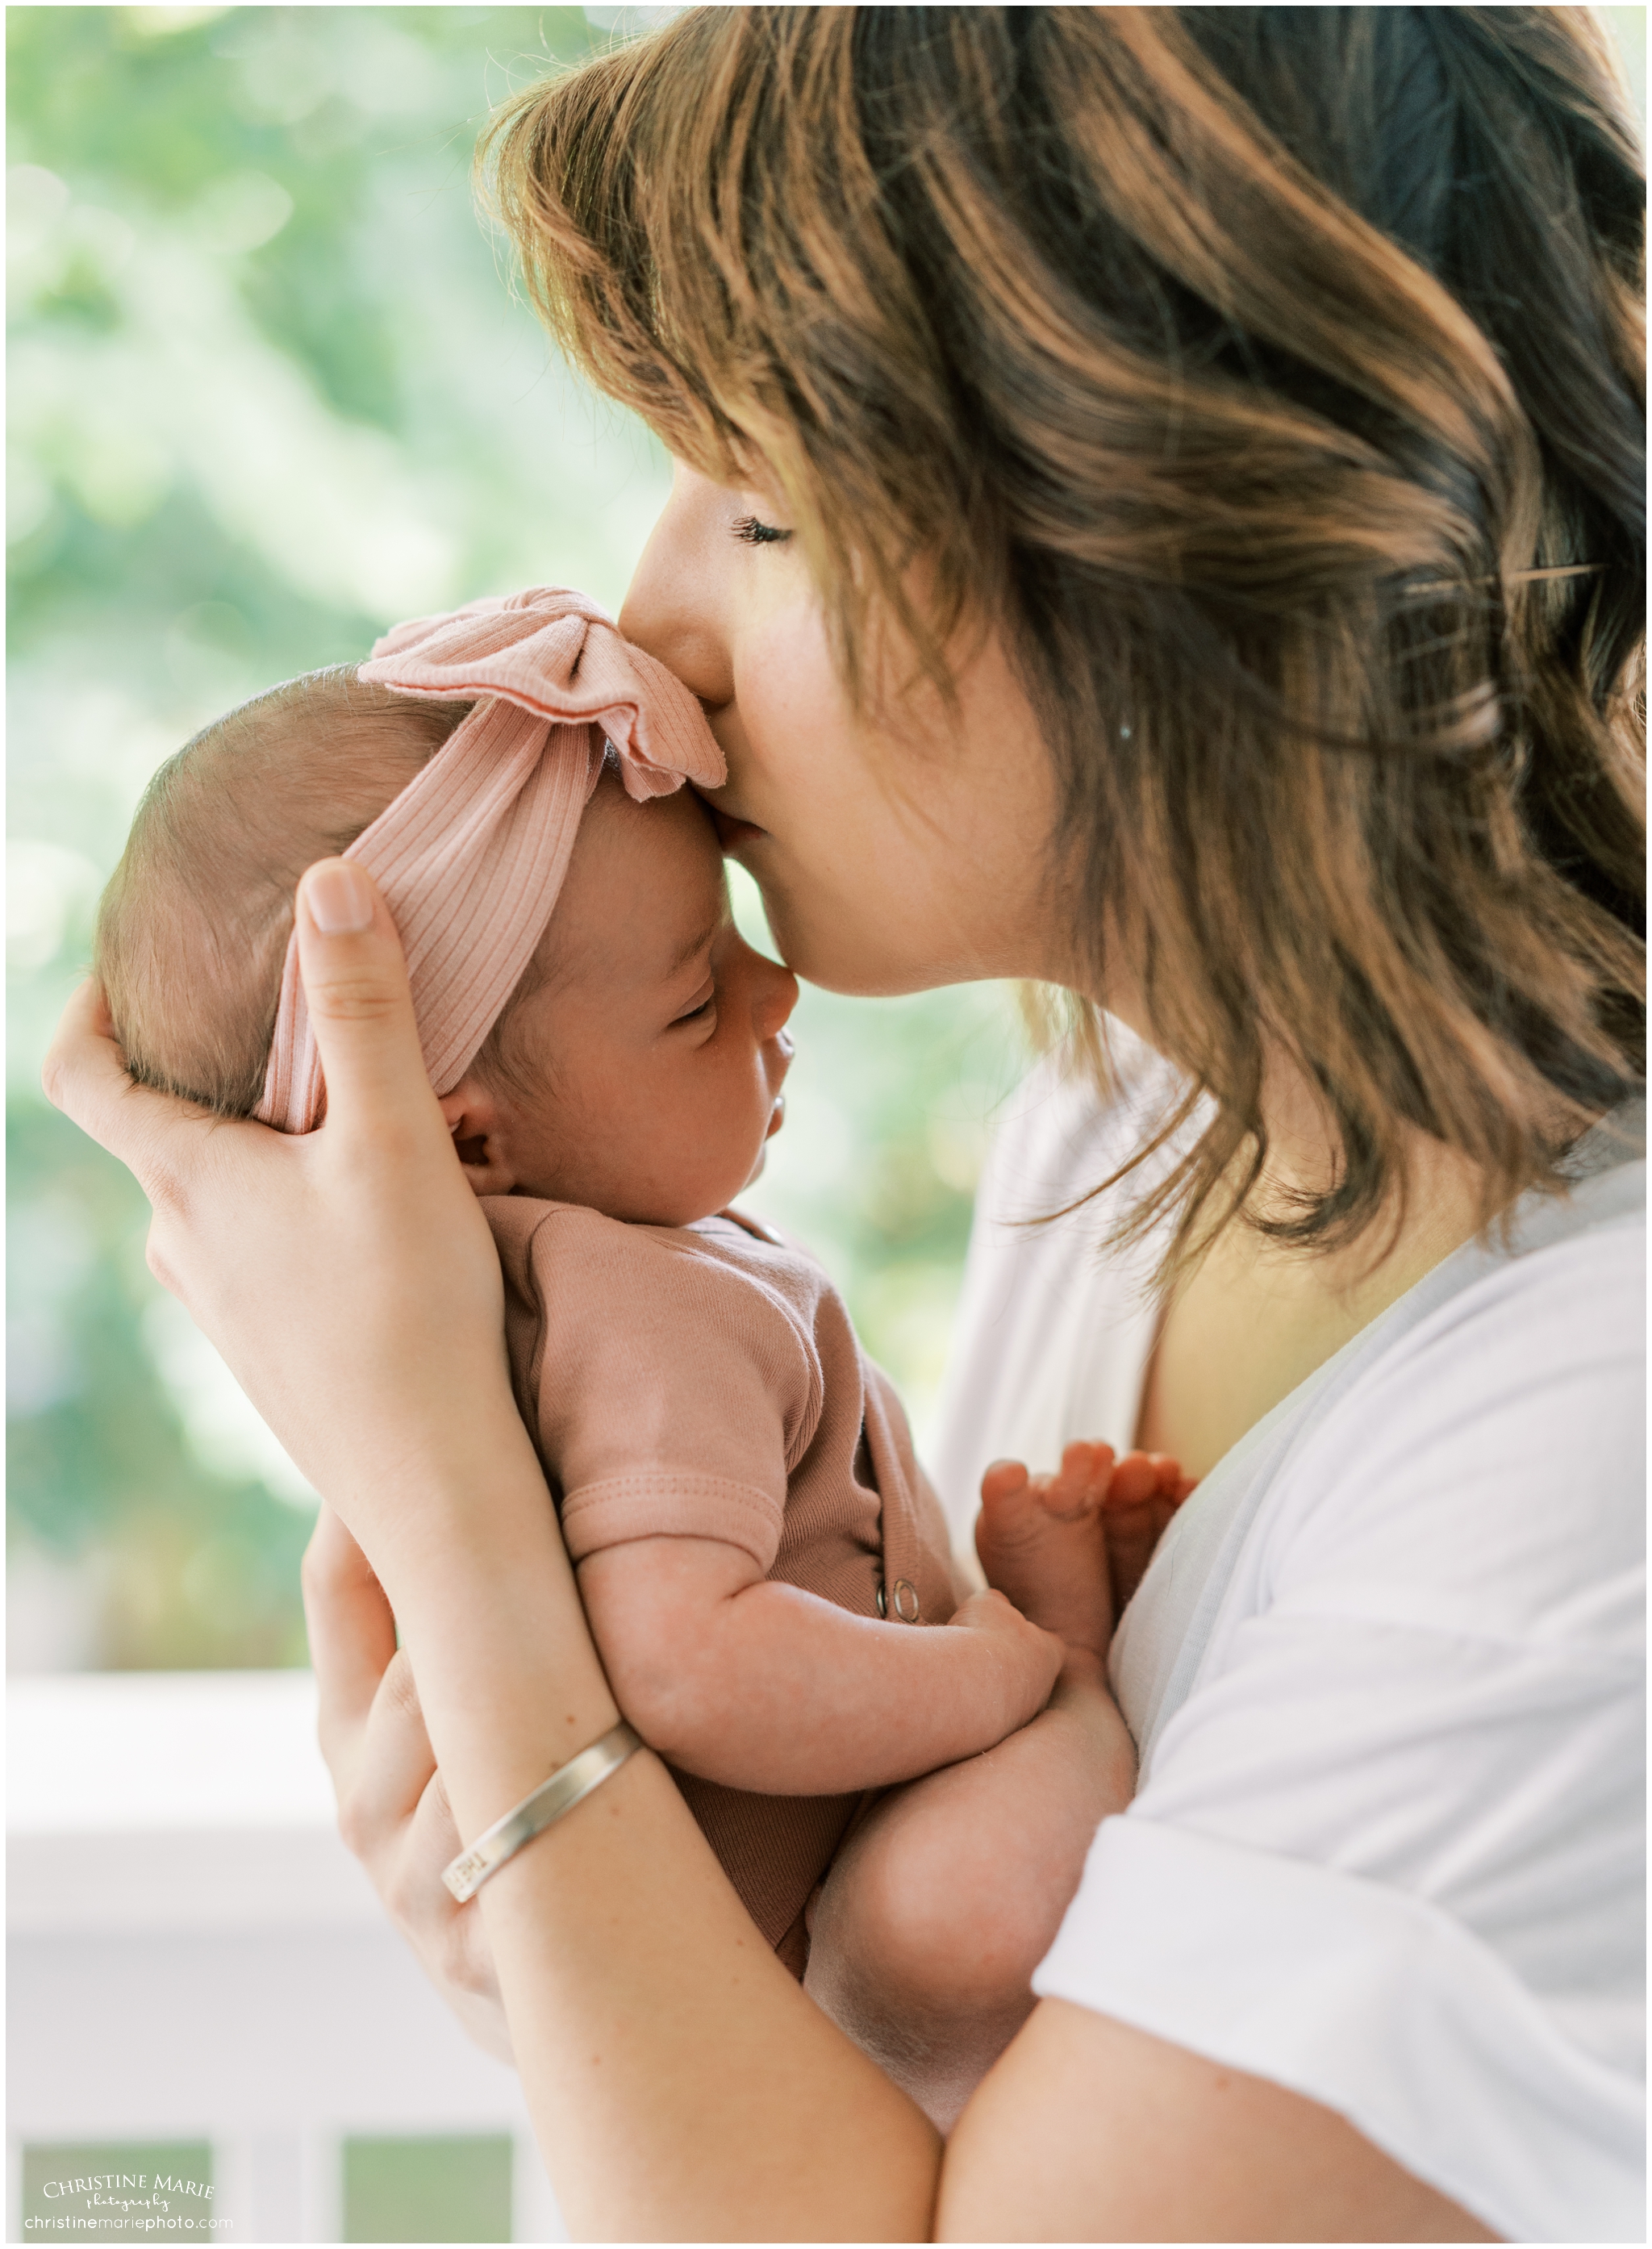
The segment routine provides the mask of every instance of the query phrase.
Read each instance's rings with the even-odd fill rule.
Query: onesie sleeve
[[[713,1255],[685,1231],[628,1226],[590,1212],[559,1207],[535,1229],[529,1249],[529,1272],[541,1315],[527,1386],[540,1450],[559,1492],[564,1538],[575,1562],[611,1545],[663,1535],[717,1539],[740,1548],[767,1573],[778,1551],[789,1471],[807,1447],[821,1414],[821,1371],[812,1337],[788,1303],[757,1274]]]
[[[1421,1326],[1327,1416],[1284,1469],[1257,1553],[1254,1605],[1208,1657],[1157,1740],[1137,1799],[1098,1830],[1080,1888],[1034,1986],[1332,2106],[1398,2162],[1511,2239],[1641,2239],[1643,2087],[1642,1641],[1644,1463],[1642,1259],[1596,1249],[1527,1269]]]

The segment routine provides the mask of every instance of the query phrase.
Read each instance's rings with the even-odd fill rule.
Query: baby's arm
[[[904,1780],[987,1750],[1022,1726],[1045,1705],[1063,1660],[1063,1645],[993,1592],[972,1597],[946,1627],[931,1627],[863,1618],[795,1587],[764,1578],[753,1556],[712,1538],[653,1536],[607,1546],[579,1563],[581,1592],[617,1703],[650,1746],[683,1770],[728,1786],[773,1794],[838,1794]]]

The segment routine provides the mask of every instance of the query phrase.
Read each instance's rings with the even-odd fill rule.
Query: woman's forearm
[[[482,1894],[519,2065],[548,2168],[574,2232],[625,2239],[927,2239],[939,2174],[940,2142],[923,2115],[816,2007],[773,1956],[740,1905],[662,1764],[643,1751],[565,1823],[519,1855]]]
[[[614,1723],[619,1715],[595,1650],[544,1478],[529,1441],[513,1412],[477,1429],[476,1468],[456,1490],[451,1475],[424,1491],[403,1495],[404,1517],[416,1517],[385,1588],[412,1664],[427,1727],[460,1833],[468,1842]]]
[[[518,2065],[546,2161],[575,2233],[619,2239],[927,2239],[938,2177],[940,2142],[923,2115],[807,1999],[758,1935],[662,1764],[644,1750],[488,1881],[470,1909],[485,1914]],[[402,1621],[432,1742],[467,1841],[612,1722],[615,1709],[588,1639],[542,1482],[505,1491],[492,1475],[485,1509],[456,1503],[443,1537],[419,1544],[437,1566],[403,1573]]]

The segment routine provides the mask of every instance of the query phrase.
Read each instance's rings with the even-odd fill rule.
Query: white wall
[[[314,1743],[314,1684],[307,1672],[91,1675],[11,1679],[8,1710],[9,2239],[18,2239],[18,2151],[44,2142],[207,2138],[213,2143],[217,2204],[230,2243],[339,2240],[339,2143],[345,2136],[509,2132],[514,2140],[515,2239],[554,2242],[567,2238],[536,2154],[515,2074],[470,2045],[381,1914],[366,1878],[337,1840],[329,1782]]]

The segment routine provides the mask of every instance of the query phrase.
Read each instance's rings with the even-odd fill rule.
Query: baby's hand
[[[1077,1442],[1065,1447],[1058,1473],[1031,1477],[1021,1462],[995,1462],[984,1475],[975,1544],[989,1579],[1027,1614],[1070,1643],[1105,1657],[1115,1612],[1132,1594],[1169,1518],[1192,1488],[1174,1459],[1137,1452],[1119,1460],[1106,1445]]]
[[[1068,1652],[1059,1637],[1022,1616],[1003,1593],[991,1590],[967,1598],[948,1621],[949,1626],[991,1638],[992,1652],[1002,1666],[1005,1697],[1006,1734],[1022,1725],[1045,1706]]]

